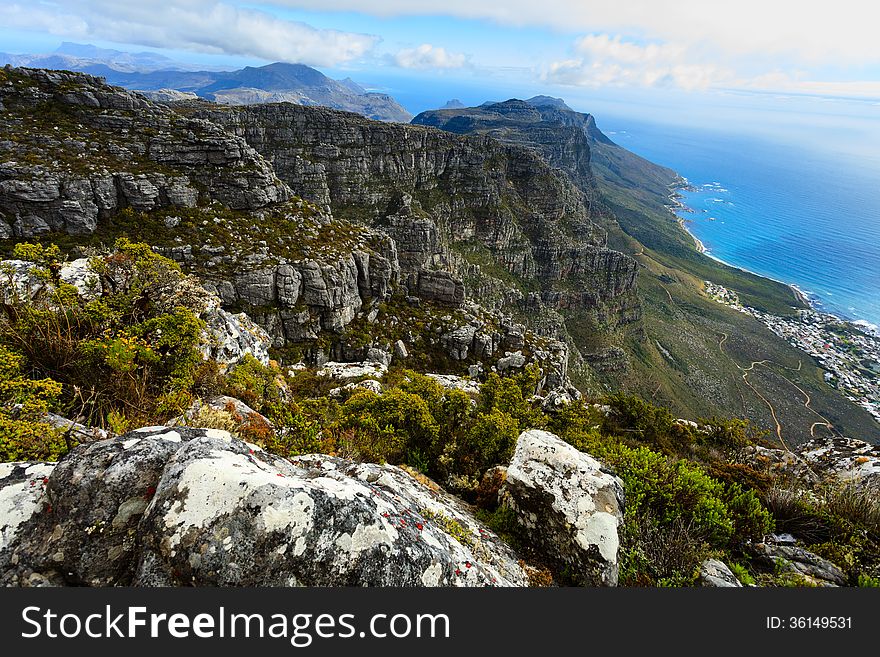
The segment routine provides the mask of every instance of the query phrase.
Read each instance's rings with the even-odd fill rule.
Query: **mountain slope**
[[[788,286],[722,264],[699,253],[670,210],[676,188],[686,183],[674,171],[650,162],[617,145],[599,130],[592,115],[574,112],[559,99],[537,97],[526,101],[512,100],[471,108],[428,111],[414,117],[413,124],[437,127],[458,134],[481,134],[535,149],[593,200],[593,208],[608,233],[608,247],[633,255],[640,263],[638,289],[644,315],[640,331],[630,331],[618,353],[609,353],[601,332],[577,313],[564,313],[566,326],[585,357],[594,359],[600,382],[612,389],[622,388],[665,403],[683,415],[694,417],[723,413],[748,417],[769,430],[774,430],[778,419],[792,443],[809,439],[821,415],[832,419],[839,429],[853,429],[858,436],[879,436],[878,428],[864,413],[822,382],[822,373],[804,353],[789,346],[758,322],[706,298],[702,281],[710,280],[736,290],[747,305],[784,315],[804,306]],[[798,388],[809,391],[811,406],[806,408]],[[768,366],[753,366],[765,360]]]

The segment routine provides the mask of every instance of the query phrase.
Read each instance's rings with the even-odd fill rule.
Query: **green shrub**
[[[342,419],[340,424],[342,428],[354,430],[358,439],[358,444],[363,443],[370,454],[379,454],[378,459],[399,462],[406,450],[418,450],[427,454],[435,454],[438,449],[439,428],[427,403],[419,396],[398,388],[387,391],[381,395],[365,390],[357,391],[342,406]],[[362,457],[368,460],[377,460],[365,452]]]
[[[308,419],[304,413],[293,404],[291,410],[291,416],[284,426],[259,443],[261,447],[271,452],[288,458],[300,455],[318,453],[325,451],[325,445],[321,437],[321,430],[317,423]]]
[[[729,564],[730,569],[740,582],[745,586],[752,586],[756,584],[756,580],[746,566],[733,562]]]
[[[120,425],[121,416],[132,424],[159,421],[179,412],[191,402],[194,383],[201,361],[198,349],[204,324],[195,315],[202,301],[195,292],[187,298],[187,290],[193,289],[174,262],[154,253],[148,246],[119,239],[112,254],[92,261],[95,273],[101,276],[103,293],[91,301],[78,296],[76,289],[57,280],[57,247],[26,244],[17,244],[16,253],[40,264],[47,283],[45,292],[33,301],[14,299],[5,306],[0,323],[0,343],[22,355],[27,369],[34,378],[49,377],[64,385],[57,401],[61,413],[87,417],[94,426]]]
[[[861,574],[858,576],[857,585],[858,587],[875,588],[880,587],[880,578],[874,577],[865,574]]]
[[[602,401],[611,408],[611,413],[603,417],[602,428],[605,433],[624,435],[659,449],[667,454],[677,454],[695,441],[693,429],[675,422],[675,417],[665,408],[653,405],[640,398],[622,393],[617,393],[608,396]]]
[[[501,377],[495,373],[490,373],[485,382],[481,385],[477,403],[477,411],[483,413],[490,413],[494,408],[517,420],[521,428],[541,428],[546,425],[547,419],[541,412],[533,407],[531,403],[527,401],[529,394],[524,395],[524,391],[533,386],[534,370],[528,372],[518,377]]]
[[[708,555],[708,547],[701,532],[695,529],[693,524],[681,517],[677,517],[671,521],[661,521],[650,510],[637,514],[627,514],[621,532],[621,547],[619,555],[620,570],[619,581],[624,586],[654,586],[677,587],[693,585],[698,575],[699,566]]]
[[[22,372],[23,358],[0,345],[0,461],[55,461],[68,451],[69,447],[62,433],[41,419],[55,403],[61,392],[61,384],[50,379],[32,380],[25,377]]]
[[[519,421],[496,407],[487,412],[478,412],[469,430],[459,439],[457,452],[458,474],[476,474],[494,465],[510,462],[520,431]]]
[[[632,447],[616,439],[603,436],[597,429],[589,432],[564,437],[574,446],[600,459],[613,468],[624,482],[627,515],[650,514],[661,526],[680,520],[711,544],[721,547],[749,538],[757,539],[772,529],[772,518],[754,493],[737,485],[726,485],[708,475],[699,465],[683,460],[676,460],[643,446]]]
[[[228,372],[225,378],[224,393],[232,397],[239,399],[255,410],[266,415],[274,422],[276,418],[272,416],[273,412],[279,413],[286,400],[283,377],[279,368],[265,365],[248,353],[243,359]]]
[[[740,448],[755,443],[763,434],[757,431],[748,420],[735,418],[727,419],[714,417],[707,419],[700,419],[701,431],[695,434],[700,442],[711,445],[732,448]]]
[[[38,243],[21,242],[16,244],[13,248],[13,258],[34,263],[40,267],[48,270],[58,265],[60,257],[60,250],[58,246],[54,244],[45,245]]]

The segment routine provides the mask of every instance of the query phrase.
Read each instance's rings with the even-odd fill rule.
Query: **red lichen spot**
[[[249,449],[249,454],[251,455],[255,454],[255,451],[253,449]]]
[[[153,486],[149,486],[145,492],[144,499],[148,500],[152,499],[156,492],[156,488]]]
[[[382,517],[387,518],[389,518],[389,513],[385,512],[383,512],[382,515]]]
[[[400,519],[400,525],[402,526],[406,526],[407,523],[406,520],[402,519]]]
[[[53,512],[53,508],[51,504],[46,506],[46,513],[52,514],[51,513]]]
[[[421,531],[422,529],[423,531],[423,524],[419,522],[417,522],[416,525],[417,529]]]
[[[277,473],[276,476],[280,477],[284,477],[284,474],[280,473]]]
[[[461,576],[463,573],[460,569],[456,569],[455,573],[457,576]]]
[[[471,562],[467,561],[465,563],[466,568],[470,569],[472,566]]]

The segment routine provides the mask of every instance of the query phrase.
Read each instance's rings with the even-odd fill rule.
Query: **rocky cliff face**
[[[364,120],[358,139],[383,144],[384,158],[370,151],[359,153],[351,145],[348,174],[315,180],[315,185],[301,185],[300,194],[327,201],[330,186],[350,185],[342,215],[363,201],[367,212],[375,212],[380,198],[391,209],[372,227],[349,221],[298,197],[275,175],[271,164],[243,139],[205,116],[221,118],[238,114],[204,102],[177,112],[83,74],[4,68],[0,96],[6,115],[0,138],[7,147],[0,161],[0,239],[16,240],[35,238],[58,241],[82,253],[122,235],[148,243],[203,280],[208,293],[217,295],[227,310],[248,312],[270,335],[274,347],[294,347],[306,359],[319,364],[327,360],[389,359],[397,341],[415,358],[427,358],[435,367],[461,373],[470,365],[487,371],[510,352],[526,353],[524,364],[542,359],[551,384],[565,384],[567,353],[565,346],[530,334],[526,328],[468,302],[465,286],[455,272],[448,237],[411,197],[367,179],[387,165],[423,189],[439,186],[450,167],[486,188],[494,213],[509,195],[504,171],[486,172],[477,160],[473,172],[465,165],[474,154],[466,144],[429,155],[437,162],[420,172],[383,135],[399,135],[398,128]],[[553,270],[537,262],[512,211],[484,223],[465,198],[456,200],[472,231],[491,231],[486,239],[506,246],[511,264],[533,275],[558,276]],[[547,197],[532,222],[561,220],[580,207],[578,195],[560,187],[560,197]],[[307,116],[351,119],[351,115],[285,105],[285,111],[306,110]],[[569,269],[597,250],[592,246],[585,252],[571,248]],[[302,157],[317,158],[327,149],[315,142]],[[445,135],[420,129],[426,144]],[[505,149],[485,140],[499,155]],[[524,198],[531,188],[523,182]]]
[[[595,182],[591,164],[592,157],[591,140],[588,126],[595,126],[592,116],[580,114],[568,109],[561,109],[550,106],[536,106],[528,101],[512,99],[507,101],[474,108],[453,108],[424,112],[413,119],[413,124],[433,127],[461,135],[473,134],[486,135],[505,142],[535,149],[551,166],[565,171],[591,202],[595,199]]]
[[[0,135],[0,236],[25,238],[50,232],[65,232],[73,235],[94,233],[98,224],[126,207],[144,211],[165,207],[191,208],[211,198],[237,210],[252,210],[290,198],[290,191],[279,181],[265,161],[243,141],[207,121],[185,118],[132,93],[103,85],[93,77],[72,73],[8,68],[0,73],[0,102],[5,113]]]
[[[222,125],[245,140],[271,162],[278,176],[299,195],[317,203],[331,205],[334,213],[368,225],[393,237],[399,246],[402,280],[417,290],[429,271],[446,269],[463,280],[465,292],[483,304],[522,313],[549,310],[577,311],[599,316],[610,330],[639,318],[639,303],[634,291],[637,269],[634,259],[605,247],[604,231],[591,217],[589,150],[582,131],[570,128],[571,141],[554,143],[550,132],[546,132],[546,153],[481,136],[464,137],[412,126],[379,124],[348,114],[323,109],[283,105],[225,108],[201,104],[181,110]],[[570,176],[555,166],[569,166],[582,177],[583,187],[574,184]],[[509,109],[534,112],[529,106]],[[565,338],[564,330],[553,335]],[[552,167],[541,155],[556,163]]]

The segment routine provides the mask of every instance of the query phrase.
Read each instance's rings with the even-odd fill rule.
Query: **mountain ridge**
[[[24,66],[38,68],[72,70],[104,78],[110,84],[129,89],[149,92],[171,90],[193,93],[202,98],[228,104],[243,104],[273,102],[290,102],[298,104],[319,105],[358,113],[376,120],[408,122],[413,116],[390,95],[368,91],[349,78],[339,81],[331,79],[316,69],[303,64],[276,62],[257,67],[249,66],[233,71],[211,69],[193,70],[191,66],[154,53],[132,53],[100,48],[90,45],[65,42],[53,53],[42,55],[16,55],[0,52],[0,65]]]

